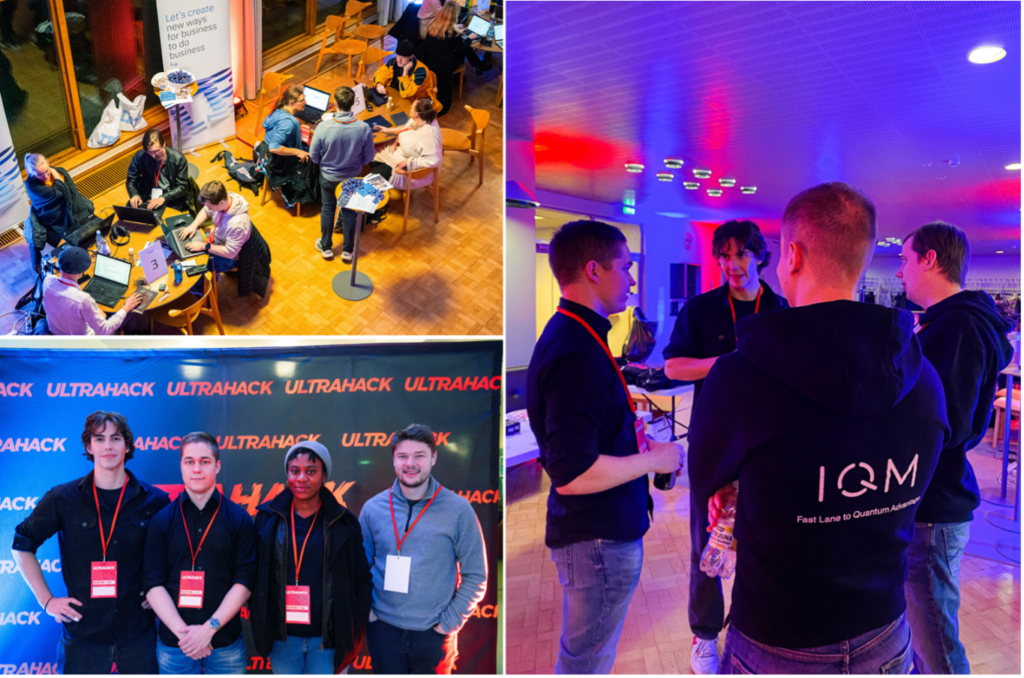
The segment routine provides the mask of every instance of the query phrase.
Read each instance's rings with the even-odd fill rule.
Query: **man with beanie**
[[[379,67],[374,76],[374,81],[377,92],[386,95],[388,87],[398,90],[401,97],[409,100],[430,97],[428,90],[430,80],[429,76],[430,72],[428,67],[415,58],[415,47],[411,41],[403,40],[397,46],[395,56]]]
[[[257,573],[255,595],[250,602],[253,637],[257,653],[269,657],[274,674],[334,674],[349,667],[362,645],[371,604],[372,581],[364,550],[359,520],[324,487],[332,468],[330,452],[317,441],[303,441],[291,447],[283,458],[288,487],[275,498],[259,506],[256,521]]]
[[[50,333],[56,335],[111,335],[119,329],[129,313],[143,301],[141,294],[135,293],[128,297],[122,308],[109,318],[102,312],[94,299],[81,289],[77,281],[92,263],[88,251],[79,247],[65,247],[58,257],[59,275],[49,276],[44,282],[43,305],[46,314]]]
[[[355,101],[354,89],[342,85],[334,91],[334,100],[337,109],[332,117],[317,126],[310,145],[310,155],[312,162],[320,166],[320,179],[322,206],[321,217],[321,236],[314,245],[326,261],[334,258],[332,232],[336,225],[337,200],[336,191],[338,185],[348,179],[360,176],[364,165],[368,165],[374,157],[373,133],[368,124],[356,119],[351,109]],[[342,260],[346,263],[351,262],[354,242],[355,212],[348,211],[343,213],[343,247]]]
[[[484,539],[476,516],[468,500],[437,483],[430,472],[437,460],[435,436],[426,426],[414,423],[393,434],[390,442],[397,479],[392,487],[366,501],[360,515],[365,552],[371,568],[373,591],[367,638],[373,671],[378,674],[451,674],[457,655],[457,634],[487,592],[487,567]]]
[[[925,309],[917,336],[924,356],[933,364],[944,386],[951,436],[942,451],[936,471],[915,515],[916,527],[908,552],[909,568],[905,591],[918,672],[933,674],[968,674],[970,669],[963,644],[959,641],[960,561],[969,538],[970,523],[981,500],[977,480],[965,453],[982,441],[988,426],[999,372],[1007,366],[1014,352],[1005,335],[1014,324],[1000,315],[991,297],[986,292],[963,290],[970,261],[970,245],[961,229],[940,221],[920,227],[904,239],[897,276],[902,282],[908,298]]]

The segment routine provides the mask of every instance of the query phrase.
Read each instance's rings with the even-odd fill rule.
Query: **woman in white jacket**
[[[425,168],[439,167],[442,160],[442,142],[441,131],[436,121],[436,115],[431,98],[422,98],[413,102],[410,113],[410,119],[404,126],[388,128],[375,125],[373,131],[397,134],[395,141],[376,154],[370,166],[371,173],[380,174],[399,190],[405,190],[406,176],[392,171],[397,170],[409,172]],[[429,185],[433,179],[433,174],[424,178],[415,180],[412,184],[413,189]]]

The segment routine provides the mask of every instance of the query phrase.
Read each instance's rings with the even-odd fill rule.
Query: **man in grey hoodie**
[[[457,656],[457,633],[485,595],[487,582],[486,550],[480,526],[469,501],[439,484],[430,473],[437,459],[434,434],[425,426],[414,423],[395,433],[390,443],[397,479],[391,488],[371,498],[363,506],[359,520],[373,581],[373,596],[367,638],[373,671],[378,674],[450,674]]]
[[[332,235],[335,226],[335,215],[337,208],[336,187],[347,179],[360,176],[363,166],[369,164],[374,156],[373,132],[365,122],[356,119],[351,111],[356,95],[351,87],[341,86],[334,91],[334,99],[337,109],[332,118],[318,124],[313,136],[309,151],[312,161],[320,166],[320,179],[322,200],[321,223],[321,236],[314,245],[326,261],[334,258]],[[342,261],[351,262],[354,243],[355,212],[343,212],[343,246]]]

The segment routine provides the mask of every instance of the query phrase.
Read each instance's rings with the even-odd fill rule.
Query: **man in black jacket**
[[[25,156],[26,177],[25,185],[31,208],[25,234],[30,246],[30,260],[34,271],[39,272],[42,251],[48,243],[52,248],[58,246],[65,236],[85,224],[93,215],[94,208],[93,203],[81,195],[67,171],[62,168],[52,168],[44,155],[30,153]]]
[[[965,452],[979,444],[987,429],[999,372],[1007,366],[1014,352],[1005,335],[1013,329],[1013,323],[999,315],[992,298],[985,292],[963,290],[970,260],[970,248],[965,233],[953,225],[937,222],[920,227],[904,239],[898,276],[902,281],[909,300],[925,308],[918,336],[924,356],[934,365],[944,387],[951,436],[939,459],[938,466],[917,511],[915,535],[908,551],[909,571],[905,589],[917,667],[920,673],[945,674],[966,674],[971,671],[958,630],[960,560],[969,537],[970,522],[980,502],[978,484]]]
[[[274,674],[334,674],[352,663],[362,644],[371,608],[372,580],[362,543],[362,532],[357,518],[336,500],[324,486],[332,467],[330,454],[326,447],[316,441],[304,441],[290,447],[284,461],[288,488],[275,498],[259,506],[256,518],[257,572],[256,592],[251,611],[254,644],[260,654],[269,656]]]
[[[144,206],[148,209],[157,211],[161,217],[166,207],[195,215],[197,211],[188,176],[188,162],[183,154],[173,148],[166,147],[163,133],[157,129],[150,129],[143,136],[142,149],[135,154],[128,168],[126,186],[130,198],[128,204],[133,207]]]
[[[713,522],[733,480],[741,481],[735,528],[738,555],[730,624],[723,654],[723,672],[766,673],[907,673],[911,667],[910,629],[905,617],[904,582],[914,515],[949,434],[942,385],[934,368],[921,354],[910,312],[853,302],[857,282],[867,265],[876,239],[875,209],[870,200],[846,184],[835,182],[810,188],[789,201],[782,219],[781,255],[777,270],[783,292],[794,308],[747,317],[737,322],[737,351],[715,361],[691,417],[689,476],[697,501],[714,500]]]

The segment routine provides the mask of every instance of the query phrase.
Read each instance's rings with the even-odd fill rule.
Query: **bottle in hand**
[[[735,508],[728,508],[718,521],[702,554],[700,565],[700,570],[710,577],[718,577],[724,579],[730,578],[735,571],[736,561],[736,544],[733,533],[735,518]]]
[[[676,473],[669,473],[663,474],[659,473],[654,475],[654,485],[657,490],[668,491],[674,488],[676,480]]]

